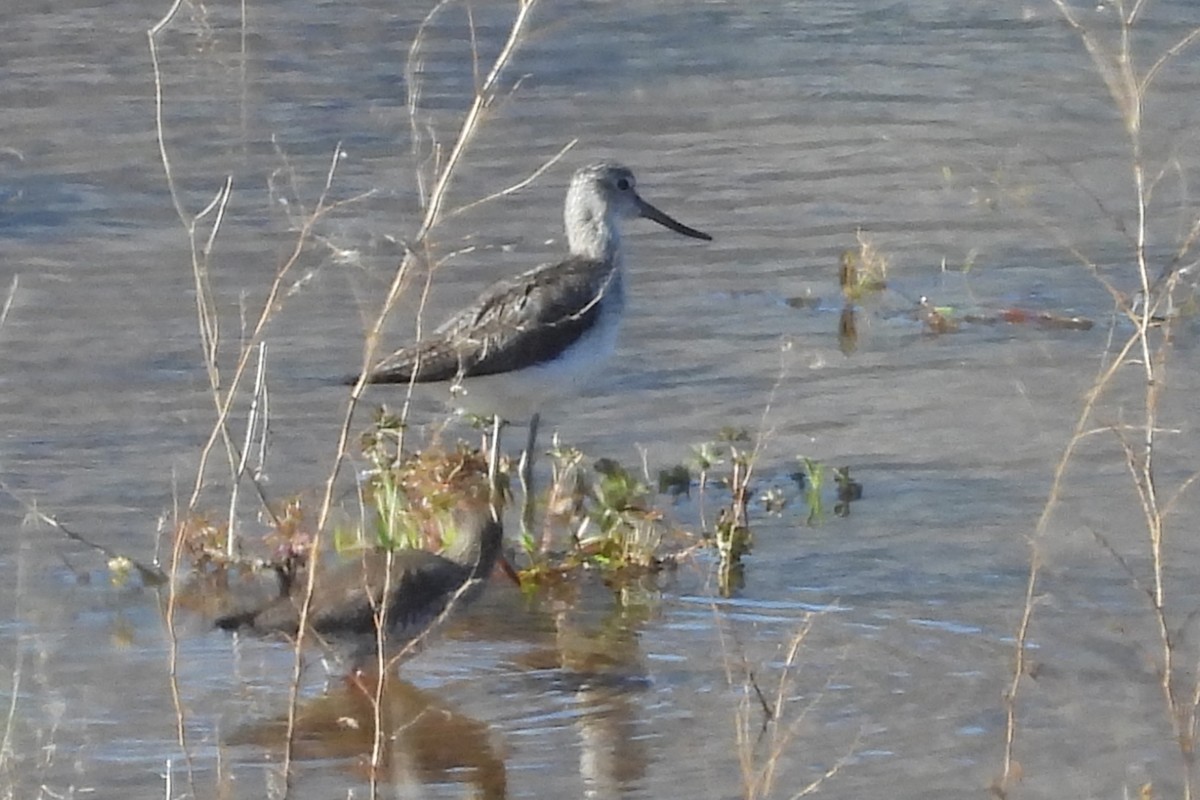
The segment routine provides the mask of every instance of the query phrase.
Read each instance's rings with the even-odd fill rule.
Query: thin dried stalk
[[[347,455],[354,414],[365,386],[370,367],[374,364],[378,340],[386,318],[409,280],[413,267],[428,260],[430,234],[442,218],[442,207],[452,179],[496,94],[502,74],[514,56],[525,31],[536,0],[521,0],[504,45],[481,84],[463,120],[446,161],[438,164],[438,173],[424,203],[425,214],[411,242],[406,244],[406,254],[397,270],[377,317],[366,337],[359,379],[351,390],[339,432],[336,455],[325,485],[317,521],[317,532],[312,547],[314,555],[319,551],[320,539],[326,528],[332,507],[336,482]],[[316,567],[309,570],[301,609],[288,711],[287,738],[283,762],[284,779],[290,774],[302,662],[300,654],[309,615]],[[410,54],[409,75],[416,77],[421,42],[430,21],[447,4],[444,0],[435,5],[419,29]],[[422,162],[418,156],[417,171],[420,186]],[[428,287],[428,278],[418,316],[423,309]],[[410,88],[410,97],[419,95],[419,88]],[[377,724],[375,734],[377,740],[384,735]],[[380,753],[378,742],[373,751],[376,757]],[[379,762],[373,760],[373,771]],[[372,783],[373,796],[377,787]],[[414,136],[418,130],[414,121]]]
[[[1127,467],[1142,511],[1153,575],[1152,585],[1145,587],[1159,633],[1161,648],[1160,687],[1176,739],[1180,743],[1185,797],[1191,797],[1194,782],[1190,743],[1196,727],[1196,709],[1200,704],[1200,681],[1193,687],[1190,710],[1180,706],[1175,674],[1175,645],[1167,617],[1167,588],[1164,575],[1167,510],[1196,477],[1189,477],[1165,505],[1162,500],[1155,469],[1156,438],[1160,430],[1158,418],[1167,360],[1168,336],[1155,348],[1150,341],[1161,303],[1170,303],[1171,280],[1166,281],[1167,291],[1154,296],[1163,280],[1152,280],[1147,254],[1148,218],[1153,189],[1165,170],[1148,179],[1142,142],[1143,108],[1146,92],[1166,64],[1200,37],[1200,27],[1190,31],[1164,52],[1144,74],[1138,75],[1134,59],[1133,28],[1146,3],[1138,0],[1128,12],[1120,0],[1115,4],[1121,20],[1115,50],[1105,47],[1093,32],[1084,27],[1065,0],[1053,0],[1061,15],[1078,36],[1119,111],[1130,142],[1130,162],[1136,217],[1131,239],[1143,303],[1129,305],[1107,281],[1102,281],[1117,301],[1116,307],[1136,328],[1120,348],[1116,358],[1103,369],[1085,397],[1070,438],[1057,463],[1047,498],[1030,540],[1030,562],[1022,614],[1017,630],[1012,677],[1004,701],[1006,724],[1002,772],[994,789],[1003,797],[1017,772],[1014,753],[1017,734],[1017,702],[1027,668],[1027,652],[1041,566],[1039,544],[1062,494],[1066,474],[1094,416],[1099,400],[1109,391],[1117,373],[1136,351],[1143,372],[1144,384],[1139,443],[1133,444],[1114,426],[1124,452]],[[1173,263],[1183,262],[1197,235],[1190,231]],[[1099,535],[1101,543],[1132,576],[1126,561]],[[1085,265],[1091,261],[1071,247]],[[1131,580],[1136,589],[1142,582]]]

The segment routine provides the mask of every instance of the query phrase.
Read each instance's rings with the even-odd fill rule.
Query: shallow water
[[[572,168],[605,157],[631,164],[649,201],[716,238],[704,245],[645,224],[630,226],[630,308],[617,357],[593,394],[549,410],[545,422],[588,453],[668,465],[729,424],[772,430],[757,471],[765,485],[786,485],[797,453],[851,469],[866,491],[849,516],[806,527],[803,508],[760,520],[743,590],[719,600],[706,557],[620,605],[592,584],[572,608],[524,603],[497,587],[449,634],[406,668],[393,702],[397,720],[426,707],[446,725],[397,742],[383,794],[488,797],[742,797],[734,726],[747,663],[768,694],[780,677],[784,647],[808,612],[817,612],[786,691],[797,724],[781,758],[776,796],[787,796],[838,766],[821,789],[838,796],[919,797],[982,794],[1000,772],[1014,635],[1024,601],[1031,535],[1084,394],[1129,325],[1110,321],[1110,295],[1067,249],[1076,245],[1120,291],[1136,288],[1126,236],[1134,221],[1127,138],[1085,51],[1048,3],[919,3],[546,3],[509,76],[528,75],[483,126],[450,193],[452,207],[522,179],[573,137],[580,144],[528,189],[449,220],[438,235],[440,254],[474,246],[436,275],[426,324],[470,299],[484,284],[561,254],[560,203]],[[0,286],[19,285],[0,335],[0,475],[8,491],[106,546],[148,560],[159,554],[158,519],[187,498],[214,414],[202,365],[187,238],[173,211],[154,136],[153,78],[144,32],[167,8],[129,2],[83,4],[52,1],[7,8],[0,121]],[[250,3],[244,46],[235,3],[186,5],[159,42],[170,153],[183,204],[198,212],[231,175],[235,191],[211,263],[226,345],[232,345],[295,240],[290,214],[314,205],[339,142],[333,199],[372,194],[323,218],[267,334],[273,434],[267,485],[275,498],[318,484],[329,468],[345,392],[327,381],[359,364],[363,333],[417,220],[403,61],[423,10],[370,1],[276,8]],[[181,612],[175,683],[159,598],[150,590],[109,584],[102,558],[47,529],[21,525],[24,508],[0,494],[0,662],[13,702],[2,775],[11,797],[160,794],[169,771],[175,795],[257,797],[276,782],[272,722],[287,710],[291,652],[276,642],[234,641]],[[1043,570],[1031,639],[1034,676],[1020,692],[1016,796],[1122,796],[1149,782],[1165,797],[1180,794],[1179,758],[1157,681],[1158,631],[1142,589],[1151,580],[1142,518],[1115,435],[1087,438],[1042,543]],[[1146,107],[1147,162],[1169,165],[1155,191],[1149,253],[1162,264],[1194,218],[1200,84],[1189,52],[1162,75]],[[355,703],[314,664],[304,683],[303,707],[314,721],[292,791],[298,797],[366,796],[363,745],[326,717]],[[1169,492],[1195,469],[1196,325],[1182,324],[1172,348],[1161,417],[1160,480]],[[454,8],[430,32],[422,102],[446,142],[471,86],[467,15]],[[891,261],[890,291],[859,314],[860,347],[848,357],[839,350],[837,261],[860,229]],[[1186,523],[1197,502],[1187,493],[1172,511],[1167,571],[1183,674],[1194,664],[1197,548]],[[976,324],[933,337],[906,313],[922,295],[935,304],[988,312],[1014,307],[1094,318],[1091,331]],[[1144,65],[1198,19],[1187,2],[1150,3],[1138,39]],[[1131,366],[1092,424],[1137,423],[1142,373]],[[472,9],[482,58],[496,53],[508,6]],[[411,335],[413,301],[392,314],[387,344]],[[1111,7],[1082,9],[1088,24],[1110,25]],[[218,516],[223,506],[219,464],[207,500]],[[445,415],[423,398],[417,418],[439,424]],[[809,293],[821,301],[799,310],[786,301]],[[751,696],[751,739],[761,714]]]

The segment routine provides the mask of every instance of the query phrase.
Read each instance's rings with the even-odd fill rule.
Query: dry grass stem
[[[229,523],[229,533],[226,543],[226,555],[232,559],[236,553],[236,544],[235,525],[238,518],[237,505],[241,480],[247,471],[256,431],[259,431],[261,446],[259,452],[259,470],[256,470],[253,482],[255,486],[260,486],[260,471],[264,464],[267,439],[266,411],[267,407],[266,370],[266,341],[259,341],[257,365],[241,451],[230,489],[230,497],[228,517]],[[268,505],[264,496],[260,496],[264,506]],[[260,408],[263,412],[260,422]]]
[[[787,642],[774,690],[768,695],[759,684],[756,673],[739,645],[737,657],[731,653],[718,608],[714,606],[728,686],[741,688],[734,718],[735,740],[742,783],[742,797],[746,800],[763,800],[773,796],[781,766],[800,729],[827,694],[836,676],[829,675],[823,684],[801,708],[793,710],[789,701],[798,691],[797,685],[801,677],[800,658],[803,647],[821,614],[813,612],[804,615],[796,631]],[[862,735],[861,728],[850,743],[821,774],[786,796],[792,800],[815,793],[829,780],[840,772],[857,751]]]
[[[1105,426],[1116,436],[1141,511],[1152,578],[1147,585],[1101,531],[1092,532],[1096,540],[1126,575],[1132,587],[1147,597],[1160,640],[1159,684],[1172,731],[1180,748],[1183,796],[1191,798],[1195,779],[1191,749],[1196,727],[1196,710],[1200,700],[1200,682],[1190,688],[1190,706],[1180,703],[1180,677],[1176,670],[1176,642],[1169,621],[1168,589],[1165,574],[1168,511],[1195,481],[1197,472],[1184,479],[1165,503],[1156,468],[1157,438],[1172,429],[1159,421],[1169,357],[1171,317],[1166,318],[1156,345],[1154,336],[1160,329],[1160,309],[1173,306],[1171,295],[1178,281],[1177,266],[1187,261],[1200,229],[1200,219],[1191,222],[1171,263],[1155,279],[1147,252],[1151,207],[1155,187],[1168,173],[1169,162],[1153,174],[1147,167],[1143,144],[1144,106],[1147,90],[1170,61],[1200,38],[1200,28],[1192,29],[1165,50],[1144,73],[1138,73],[1134,56],[1134,26],[1147,4],[1139,0],[1130,9],[1120,0],[1113,4],[1119,18],[1115,45],[1105,45],[1094,31],[1083,25],[1066,0],[1052,0],[1061,16],[1078,36],[1122,118],[1129,142],[1130,178],[1134,192],[1134,224],[1127,228],[1117,215],[1109,214],[1103,202],[1087,192],[1130,238],[1139,289],[1136,302],[1130,302],[1099,270],[1095,263],[1071,243],[1067,247],[1113,297],[1116,313],[1132,323],[1133,331],[1103,367],[1083,400],[1070,438],[1057,461],[1047,498],[1030,540],[1030,560],[1022,614],[1017,628],[1012,677],[1004,701],[1006,720],[1002,771],[993,790],[1004,797],[1020,772],[1014,755],[1018,729],[1017,703],[1027,671],[1027,649],[1037,601],[1042,562],[1039,546],[1062,496],[1068,467],[1073,463],[1081,443],[1096,430],[1090,428],[1101,400],[1116,391],[1115,378],[1125,366],[1140,366],[1143,378],[1139,423]]]
[[[572,139],[524,179],[505,188],[455,208],[444,215],[443,220],[448,220],[484,204],[513,194],[530,185],[540,177],[546,171],[560,160],[578,143],[578,139]]]
[[[15,300],[19,285],[19,274],[14,274],[13,278],[11,282],[2,307],[0,307],[0,328],[2,328],[7,319]]]
[[[205,488],[215,448],[224,447],[230,480],[226,555],[237,552],[236,520],[241,514],[243,482],[248,481],[265,512],[280,526],[259,479],[265,469],[270,413],[265,332],[286,301],[308,278],[292,275],[307,247],[320,240],[315,225],[333,210],[362,197],[333,202],[330,198],[336,166],[343,155],[340,144],[335,148],[319,195],[311,206],[296,194],[287,196],[286,212],[293,235],[291,250],[282,257],[259,305],[245,304],[241,310],[241,330],[236,342],[222,329],[224,313],[212,283],[211,260],[233,198],[234,178],[228,175],[199,211],[190,211],[178,181],[167,133],[165,83],[159,52],[161,37],[176,18],[184,0],[175,0],[162,18],[147,31],[155,93],[155,126],[158,151],[175,212],[187,235],[196,303],[198,337],[216,419],[200,451],[190,494],[177,513],[168,571],[177,575],[186,556],[183,518],[195,513]],[[414,173],[424,211],[392,276],[384,298],[366,326],[359,381],[350,390],[338,430],[336,448],[324,483],[312,532],[305,584],[296,589],[303,594],[289,690],[286,749],[271,793],[287,797],[293,777],[292,760],[303,665],[301,654],[309,627],[314,578],[320,572],[321,544],[333,511],[336,486],[349,453],[354,417],[388,317],[400,297],[417,282],[421,288],[415,326],[419,335],[433,276],[440,267],[471,248],[436,257],[433,235],[442,221],[522,190],[561,160],[575,143],[573,139],[524,178],[507,187],[446,211],[450,188],[488,114],[520,85],[520,80],[504,85],[503,77],[527,31],[536,0],[519,0],[496,58],[488,65],[480,61],[481,43],[473,9],[467,6],[474,94],[458,122],[456,134],[443,144],[421,108],[424,48],[435,21],[452,0],[438,0],[420,22],[410,48],[406,68]],[[179,596],[172,580],[167,600],[166,624],[170,642],[169,673],[176,710],[176,737],[188,760],[187,783],[195,795],[184,706],[178,682],[179,652],[175,627]],[[378,626],[379,672],[384,677],[398,659],[410,654],[451,613],[471,582],[456,593],[436,621],[397,655],[386,657],[383,642],[387,632]],[[382,677],[375,698],[375,743],[372,754],[371,797],[380,791],[375,775],[383,760],[387,731],[382,730]],[[276,150],[281,165],[268,180],[272,198],[277,196],[276,179],[294,189],[299,181],[286,154]],[[402,436],[413,389],[408,387],[398,435]],[[246,25],[243,0],[242,60],[245,67]],[[387,619],[387,608],[379,608],[377,620]],[[16,284],[0,317],[2,324]],[[234,417],[242,431],[234,434]]]
[[[408,281],[413,268],[418,263],[429,263],[429,236],[441,219],[441,209],[454,174],[495,96],[501,76],[517,50],[536,0],[520,0],[505,43],[479,88],[462,122],[447,160],[433,159],[437,169],[427,196],[424,189],[426,182],[422,174],[426,160],[419,155],[417,115],[416,106],[411,106],[417,178],[424,200],[425,214],[412,240],[405,244],[406,254],[396,271],[381,308],[365,339],[360,377],[351,390],[339,431],[336,455],[324,487],[312,550],[316,556],[332,508],[336,482],[347,453],[354,414],[366,383],[366,376],[375,361],[375,354],[384,322]],[[315,565],[310,569],[300,614],[300,633],[297,639],[288,714],[287,737],[283,763],[284,776],[290,775],[301,667],[300,653],[308,618],[316,570]],[[429,25],[447,2],[438,2],[419,27],[410,51],[408,75],[417,77],[422,43]],[[432,271],[428,269],[426,283],[418,310],[418,321],[423,313]],[[420,88],[410,88],[410,97],[420,97]],[[377,738],[384,735],[377,724],[375,734]],[[372,760],[373,772],[378,766],[378,760]],[[409,408],[406,396],[405,409]]]

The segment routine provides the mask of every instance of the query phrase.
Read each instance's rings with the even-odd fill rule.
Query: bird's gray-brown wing
[[[420,628],[441,612],[447,599],[470,577],[470,568],[428,551],[404,549],[394,552],[389,562],[386,550],[367,551],[359,558],[318,573],[309,612],[312,630],[331,636],[375,633],[375,616],[388,592],[388,625],[404,628]],[[259,633],[277,632],[294,635],[298,632],[300,615],[307,582],[301,579],[296,581],[291,594],[276,599],[257,609],[230,614],[217,620],[217,627],[229,629],[248,627]]]
[[[550,361],[578,341],[599,318],[601,298],[620,277],[611,266],[591,259],[573,256],[565,261],[544,266],[507,281],[496,283],[482,294],[473,305],[444,323],[433,335],[384,359],[370,374],[369,383],[435,382],[503,373]]]
[[[319,570],[314,583],[309,612],[310,624],[320,631],[339,626],[347,633],[365,632],[372,618],[372,610],[378,602],[385,582],[386,561],[383,553],[367,552],[357,561]],[[292,635],[297,634],[308,581],[304,575],[294,580],[290,592],[256,608],[243,610],[220,618],[216,621],[217,627],[233,630],[245,627],[260,633],[282,633]]]
[[[352,563],[339,569],[346,570],[345,579],[337,585],[333,582],[321,587],[320,597],[314,595],[313,629],[325,634],[372,633],[376,630],[375,614],[383,607],[386,589],[388,626],[410,635],[420,630],[444,608],[446,601],[467,578],[470,570],[439,555],[422,550],[406,549],[392,553],[389,578],[389,560],[386,551],[372,551],[362,564]]]

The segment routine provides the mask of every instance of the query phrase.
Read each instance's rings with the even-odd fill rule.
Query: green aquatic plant
[[[803,477],[803,489],[807,506],[809,510],[806,522],[810,526],[818,524],[823,517],[824,511],[822,496],[825,478],[825,468],[819,461],[803,456],[797,457],[801,463],[801,470],[798,474]]]
[[[889,266],[887,259],[864,232],[860,230],[856,233],[857,247],[843,251],[839,260],[839,283],[844,297],[849,304],[859,302],[868,296],[875,295],[886,289]]]
[[[439,540],[445,531],[444,521],[464,494],[479,492],[481,484],[489,481],[490,469],[487,456],[461,441],[453,447],[430,446],[412,453],[377,452],[372,459],[375,467],[367,475],[361,489],[364,508],[374,524],[375,544],[388,548],[427,546],[431,540]],[[506,489],[508,483],[501,481],[501,489]]]
[[[653,564],[655,551],[662,537],[656,526],[663,515],[652,503],[653,494],[649,486],[617,461],[603,458],[595,463],[590,495],[589,516],[598,530],[599,536],[590,540],[593,545],[600,544],[592,556],[594,560],[647,566]],[[580,541],[586,550],[587,541]]]

